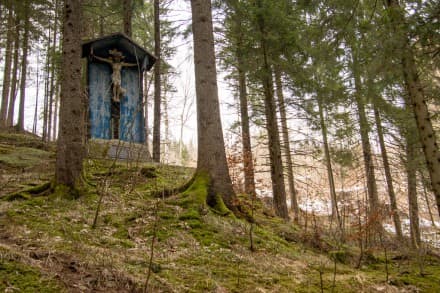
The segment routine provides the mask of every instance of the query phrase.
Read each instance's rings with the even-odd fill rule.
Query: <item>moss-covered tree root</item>
[[[22,190],[12,193],[6,196],[6,199],[9,201],[24,199],[29,199],[33,197],[49,195],[53,191],[53,187],[51,182],[47,182],[40,185],[35,186]]]

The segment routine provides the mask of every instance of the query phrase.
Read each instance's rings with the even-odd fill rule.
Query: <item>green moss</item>
[[[128,239],[129,237],[129,233],[127,228],[122,226],[120,226],[114,234],[113,232],[113,237],[115,237],[121,239]]]
[[[43,149],[51,148],[53,146],[50,144],[48,144],[42,141],[40,137],[33,135],[25,134],[21,133],[7,132],[0,132],[0,141],[16,146],[25,146],[30,148]]]
[[[329,254],[332,259],[337,261],[337,262],[346,264],[348,260],[348,255],[347,251],[343,250],[333,250],[335,251],[330,251]]]
[[[42,150],[33,148],[25,147],[19,147],[0,144],[0,163],[4,164],[7,166],[15,168],[26,168],[34,166],[42,163],[54,158],[52,153]]]
[[[214,195],[215,199],[215,204],[212,208],[214,212],[219,214],[220,215],[225,216],[231,214],[230,210],[227,208],[220,194],[216,194]]]
[[[200,213],[196,210],[192,208],[188,210],[181,215],[179,216],[179,220],[192,220],[190,219],[200,220],[201,218]]]
[[[54,280],[42,276],[36,269],[14,261],[2,260],[0,263],[0,292],[65,292],[64,288]]]
[[[27,200],[32,198],[32,196],[39,196],[44,195],[50,192],[51,190],[51,182],[46,182],[46,183],[28,188],[11,194],[6,197],[6,199],[10,201],[15,200],[22,199]]]
[[[187,190],[182,193],[182,196],[187,199],[183,201],[184,207],[188,207],[190,205],[202,206],[206,205],[206,199],[208,195],[208,187],[210,182],[209,175],[203,172],[200,172],[196,174],[192,184]]]
[[[61,184],[57,184],[56,186],[55,184],[54,190],[51,196],[49,197],[53,198],[51,199],[59,197],[60,198],[72,199],[76,199],[80,197],[80,191],[76,188],[72,188],[68,186]]]

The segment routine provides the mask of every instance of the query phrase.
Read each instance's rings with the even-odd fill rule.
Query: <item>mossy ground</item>
[[[354,247],[337,247],[324,238],[318,241],[326,242],[327,248],[310,245],[302,228],[263,213],[264,208],[261,202],[256,202],[255,221],[253,237],[256,251],[249,250],[249,222],[232,216],[222,216],[204,204],[206,178],[200,177],[184,193],[164,198],[157,198],[158,191],[181,186],[193,176],[193,170],[188,168],[136,163],[87,160],[85,164],[87,181],[92,184],[84,187],[79,198],[74,200],[58,194],[11,201],[0,199],[0,291],[12,287],[23,292],[45,292],[106,290],[112,292],[140,291],[144,288],[149,269],[153,271],[148,286],[150,292],[320,292],[322,288],[326,292],[396,292],[418,288],[423,292],[440,292],[440,262],[435,257],[425,257],[422,264],[413,256],[392,260],[398,252],[389,253],[389,282],[386,284],[385,263],[381,248],[374,251],[374,261],[367,262],[358,270],[348,258],[357,254]],[[96,207],[104,191],[96,229],[92,228]],[[2,145],[9,145],[7,153],[14,156],[14,146],[10,142]],[[146,176],[141,168],[147,168],[158,176]],[[42,180],[32,177],[28,183],[40,184]],[[21,166],[10,164],[8,170],[18,170]],[[42,178],[50,178],[52,165]],[[423,265],[425,275],[420,275],[419,264]],[[12,191],[22,188],[22,184],[13,186]],[[334,258],[338,260],[334,277]],[[151,246],[154,250],[150,267]],[[35,161],[36,166],[47,161]],[[240,200],[250,206],[243,196]],[[49,152],[48,159],[54,155]]]

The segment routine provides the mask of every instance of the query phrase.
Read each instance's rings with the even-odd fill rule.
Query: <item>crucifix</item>
[[[111,77],[112,81],[112,90],[113,94],[111,104],[111,112],[112,138],[119,139],[119,131],[120,109],[120,100],[126,91],[121,84],[121,73],[122,67],[133,67],[139,65],[135,63],[131,63],[123,62],[124,57],[122,53],[116,49],[111,49],[113,50],[109,50],[109,58],[105,58],[94,55],[92,50],[91,54],[94,58],[98,60],[109,64],[112,68],[112,73]]]
[[[125,57],[122,53],[116,49],[112,49],[114,50],[109,50],[109,58],[105,58],[94,55],[92,50],[92,57],[93,57],[100,61],[110,64],[112,68],[112,75],[113,99],[114,102],[120,102],[120,97],[125,93],[125,89],[121,85],[121,73],[122,67],[133,67],[139,65],[135,63],[127,63],[122,61]]]

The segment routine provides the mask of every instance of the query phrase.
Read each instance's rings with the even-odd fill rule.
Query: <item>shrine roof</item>
[[[124,57],[124,62],[133,63],[140,63],[142,70],[150,70],[154,64],[157,58],[143,48],[123,33],[115,33],[88,41],[82,44],[82,58],[90,56],[92,51],[94,55],[106,58],[110,57],[110,50],[116,49],[122,53]]]

